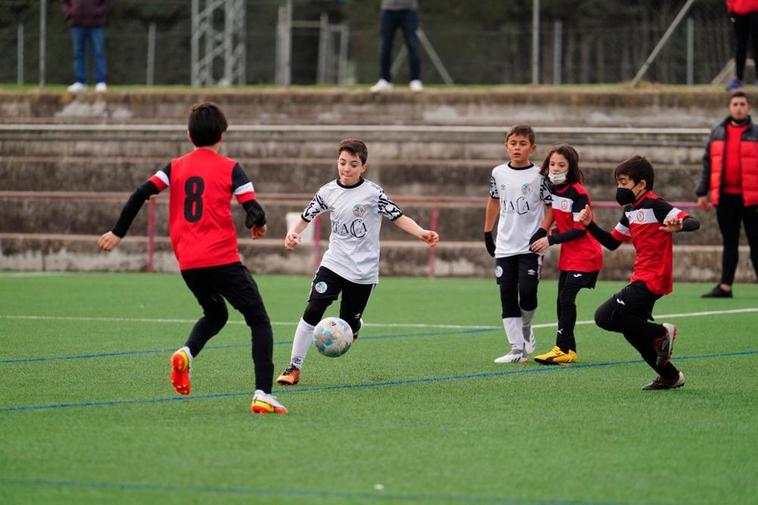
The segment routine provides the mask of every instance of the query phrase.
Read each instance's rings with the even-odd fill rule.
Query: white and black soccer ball
[[[349,324],[345,321],[336,317],[328,317],[319,322],[315,328],[313,334],[313,341],[316,348],[321,354],[330,357],[338,357],[346,353],[350,348],[353,342],[353,332]]]

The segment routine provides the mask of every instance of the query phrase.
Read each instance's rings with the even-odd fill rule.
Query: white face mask
[[[563,172],[565,173],[554,174],[550,173],[549,172],[548,177],[551,183],[555,185],[560,185],[565,183],[567,179],[567,173]]]

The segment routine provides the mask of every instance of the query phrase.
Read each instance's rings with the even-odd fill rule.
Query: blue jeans
[[[416,32],[418,25],[418,13],[414,10],[383,10],[381,14],[380,26],[381,44],[380,60],[381,72],[381,78],[391,83],[392,79],[390,72],[393,40],[395,31],[399,28],[401,29],[407,46],[410,66],[410,80],[420,80],[420,72],[419,41]]]
[[[88,43],[91,47],[94,61],[94,75],[96,83],[106,82],[106,69],[104,39],[104,29],[101,27],[71,27],[71,33],[73,45],[74,57],[74,65],[75,81],[85,84],[87,81],[86,47]]]

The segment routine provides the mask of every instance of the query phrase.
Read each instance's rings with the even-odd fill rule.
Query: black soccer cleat
[[[677,377],[671,380],[667,380],[659,376],[651,382],[642,388],[643,391],[658,390],[662,390],[675,389],[684,386],[685,382],[683,372],[679,371]]]

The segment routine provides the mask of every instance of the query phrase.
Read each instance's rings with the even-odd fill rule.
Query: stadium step
[[[118,192],[131,191],[168,162],[170,158],[158,157],[101,157],[5,156],[0,159],[0,177],[5,191],[67,191]],[[439,160],[422,158],[405,160],[383,160],[370,158],[367,177],[383,186],[390,196],[446,196],[487,197],[491,169],[498,160]],[[335,162],[333,158],[239,158],[259,194],[316,191],[318,187],[336,176]],[[668,199],[680,201],[694,200],[694,187],[702,167],[698,164],[689,163],[679,165],[663,164],[656,166],[656,188],[660,188]],[[585,176],[585,185],[593,198],[599,200],[611,198],[615,191],[612,176],[613,163],[583,161],[581,165]],[[293,192],[293,181],[298,181],[297,189]]]
[[[64,192],[26,192],[0,191],[0,232],[15,233],[90,234],[94,231],[105,231],[112,227],[130,193]],[[400,196],[394,199],[405,213],[425,227],[430,227],[434,221],[443,241],[481,241],[484,203],[488,197],[432,197]],[[311,198],[310,194],[262,194],[258,197],[267,212],[268,237],[284,237],[287,229],[287,213],[298,216]],[[721,244],[721,239],[714,212],[706,212],[691,208],[686,210],[702,221],[702,227],[695,233],[683,233],[676,236],[676,244]],[[598,201],[595,206],[596,223],[607,229],[615,225],[621,214],[616,202]],[[168,232],[168,199],[165,193],[155,198],[155,236],[166,236]],[[382,227],[382,240],[416,240],[386,221]],[[132,224],[129,235],[145,235],[147,231],[148,212],[143,208]],[[241,206],[233,205],[233,215],[240,238],[249,234],[244,227],[244,215]],[[321,236],[325,238],[329,235],[328,217],[324,215],[320,226]]]
[[[3,270],[36,271],[146,271],[148,242],[145,237],[127,236],[117,249],[107,254],[96,249],[96,235],[50,234],[18,234],[0,233],[0,260]],[[493,262],[478,242],[441,242],[433,253],[422,242],[389,240],[382,243],[381,275],[424,276],[431,275],[466,277],[488,277],[492,275]],[[316,259],[327,245],[324,240],[317,249],[313,243],[304,243],[295,252],[285,252],[280,239],[240,239],[240,251],[244,263],[255,273],[281,273],[311,275],[315,269]],[[719,275],[721,265],[712,259],[720,255],[721,245],[675,245],[674,277],[679,281],[707,281]],[[630,246],[625,245],[613,252],[605,252],[605,264],[600,278],[606,280],[627,280],[630,274],[635,252]],[[177,272],[177,265],[167,237],[158,237],[154,242],[155,252],[152,265],[156,271]],[[556,279],[557,250],[552,248],[546,256],[543,278]],[[736,278],[737,282],[751,282],[754,274],[748,262],[740,262]],[[747,246],[741,246],[740,251],[743,257],[747,255]]]

